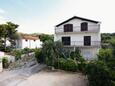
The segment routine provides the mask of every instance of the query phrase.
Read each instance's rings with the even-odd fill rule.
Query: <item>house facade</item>
[[[55,26],[55,33],[54,40],[57,41],[61,41],[63,43],[64,47],[69,48],[75,50],[76,47],[80,49],[81,53],[85,59],[91,59],[96,57],[99,51],[101,41],[100,30],[100,22],[88,19],[75,16]]]
[[[16,48],[18,49],[31,48],[37,48],[41,47],[42,42],[40,41],[39,37],[35,36],[28,35],[24,35],[20,37],[16,42]]]

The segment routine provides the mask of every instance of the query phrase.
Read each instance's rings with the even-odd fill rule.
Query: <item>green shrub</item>
[[[57,68],[68,71],[77,71],[78,67],[78,66],[75,60],[69,59],[71,58],[66,59],[62,58],[58,58],[60,59],[56,62],[54,67]]]
[[[21,56],[22,54],[20,50],[18,50],[14,52],[15,54],[15,60],[17,60],[21,59]]]
[[[112,51],[112,53],[115,58],[115,40],[114,38],[111,42],[112,48],[113,53]]]
[[[100,60],[106,62],[110,60],[112,56],[112,50],[110,49],[100,49],[98,56],[98,60]]]
[[[112,83],[111,77],[110,76],[110,72],[108,68],[104,62],[102,61],[93,61],[89,63],[86,68],[86,73],[88,77],[89,82],[89,86],[113,86]]]
[[[2,60],[3,68],[8,68],[9,64],[8,59],[7,57],[3,57]]]
[[[0,64],[2,62],[2,58],[0,58]]]
[[[115,86],[115,81],[112,81],[112,86]]]
[[[34,49],[25,48],[21,50],[22,54],[27,54],[35,51],[34,50]]]
[[[81,53],[82,52],[78,49],[80,48],[76,48],[74,52],[73,50],[70,54],[70,58],[75,59],[78,61],[82,56]]]
[[[36,58],[38,63],[44,63],[45,61],[44,55],[43,54],[41,50],[42,49],[36,49],[35,52],[35,58]]]
[[[78,67],[79,71],[83,72],[84,73],[85,73],[85,69],[87,64],[86,61],[82,61],[84,62],[78,62]]]
[[[68,58],[65,64],[65,67],[67,71],[76,71],[78,67],[78,66],[75,60],[69,59]]]
[[[101,49],[98,55],[98,59],[99,61],[103,61],[110,69],[115,70],[115,59],[114,55],[112,51],[112,49]]]
[[[9,52],[12,51],[13,47],[11,46],[7,46],[5,50],[5,52]]]

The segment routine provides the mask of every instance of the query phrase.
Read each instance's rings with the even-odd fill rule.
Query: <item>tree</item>
[[[1,32],[0,36],[0,40],[4,41],[3,42],[4,50],[6,50],[6,41],[8,40],[12,43],[11,41],[14,40],[15,36],[15,35],[17,31],[16,29],[18,28],[18,25],[11,22],[7,22],[6,24],[1,24],[0,27],[0,34]]]
[[[41,42],[42,40],[43,44],[44,42],[49,40],[53,41],[54,39],[53,35],[43,34],[42,33],[39,37]]]

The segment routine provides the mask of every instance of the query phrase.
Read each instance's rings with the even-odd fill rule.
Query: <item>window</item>
[[[84,46],[90,46],[91,44],[91,36],[84,36]]]
[[[26,42],[29,40],[25,39]]]
[[[88,31],[88,23],[87,22],[83,22],[82,24],[81,22],[81,31]]]
[[[62,41],[63,45],[70,45],[70,41],[71,41],[70,37],[62,37]]]
[[[67,24],[65,25],[64,26],[64,32],[73,32],[73,24]]]

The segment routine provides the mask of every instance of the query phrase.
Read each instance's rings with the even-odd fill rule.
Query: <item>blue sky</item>
[[[37,16],[42,17],[44,17],[54,10],[55,10],[56,6],[58,6],[58,5],[60,2],[60,0],[0,0],[0,7],[7,12],[7,18],[12,19],[10,20],[16,19],[16,20],[20,18],[25,18]]]
[[[11,21],[20,25],[21,26],[17,29],[21,32],[30,33],[38,32],[41,33],[50,33],[50,34],[54,33],[54,26],[59,23],[73,16],[79,16],[100,21],[102,22],[101,27],[101,32],[111,32],[109,33],[115,32],[115,23],[114,25],[115,17],[115,13],[113,9],[115,8],[114,1],[115,0],[0,0],[0,23],[5,23],[3,22]]]

